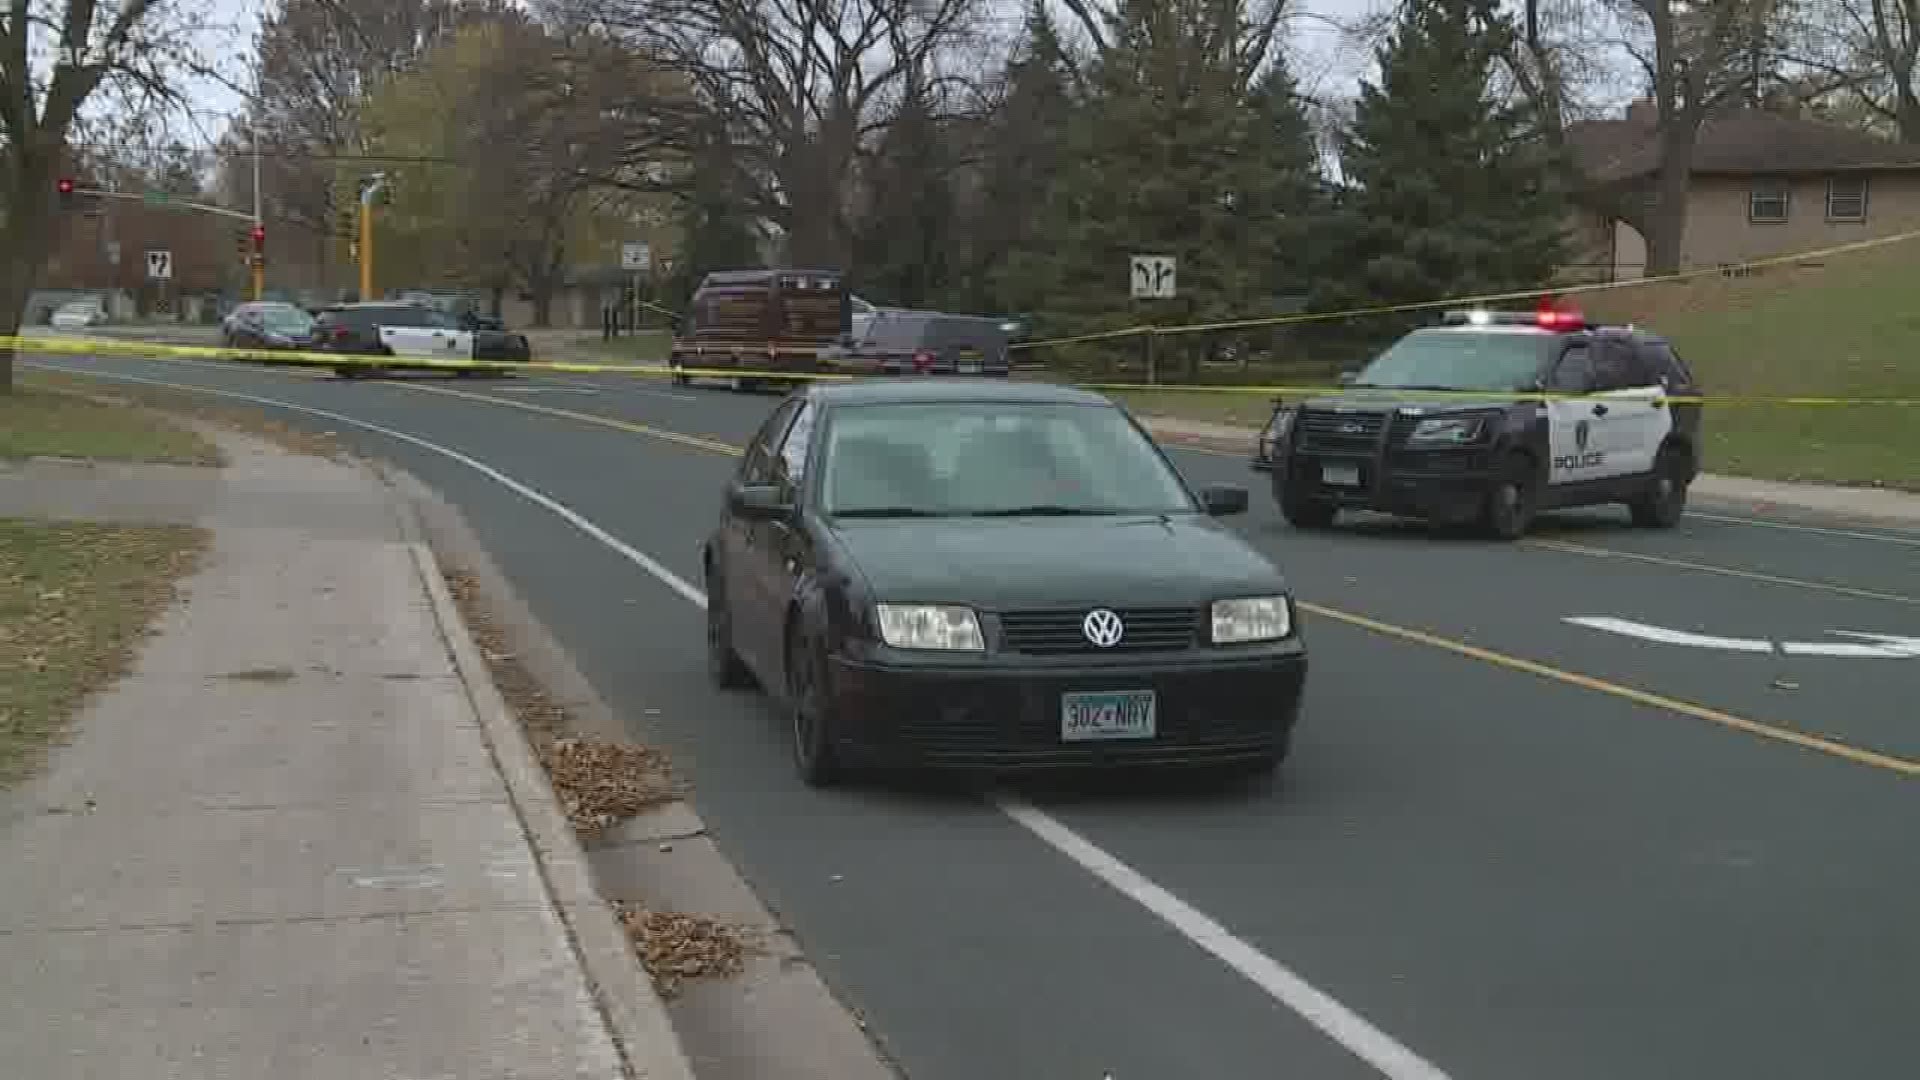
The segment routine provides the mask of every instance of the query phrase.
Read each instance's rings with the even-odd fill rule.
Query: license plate
[[[1348,465],[1327,465],[1322,468],[1322,478],[1324,483],[1335,486],[1356,487],[1360,485],[1360,471],[1358,466]]]
[[[1088,692],[1063,694],[1062,702],[1061,738],[1066,742],[1107,740],[1149,739],[1155,736],[1156,716],[1156,699],[1154,691],[1118,691],[1114,692]]]

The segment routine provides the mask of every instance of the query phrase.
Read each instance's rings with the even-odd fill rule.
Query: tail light
[[[913,360],[914,367],[917,373],[925,373],[931,371],[936,361],[935,355],[925,350],[914,353]]]

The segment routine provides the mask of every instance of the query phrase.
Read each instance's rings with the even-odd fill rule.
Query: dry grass
[[[207,538],[201,530],[182,527],[133,527],[0,520],[0,787],[12,784],[30,773],[47,748],[61,740],[70,717],[90,694],[123,674],[147,625],[172,598],[174,582],[193,568]]]
[[[282,423],[256,409],[212,403],[208,397],[184,391],[37,371],[22,376],[23,386],[72,394],[83,394],[118,407],[145,407],[254,435],[297,453],[336,459],[347,455],[347,449],[332,433],[307,431]]]
[[[0,394],[0,460],[45,456],[217,466],[223,462],[217,448],[195,433],[168,421],[164,416],[125,400],[112,404],[61,391],[74,389],[41,382],[38,378],[22,378],[11,393]]]

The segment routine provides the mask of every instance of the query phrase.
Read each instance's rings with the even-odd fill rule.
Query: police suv
[[[1273,494],[1289,522],[1300,529],[1329,527],[1342,509],[1363,509],[1451,524],[1475,523],[1498,539],[1522,537],[1539,510],[1624,502],[1637,525],[1671,528],[1683,514],[1688,487],[1699,470],[1701,413],[1698,402],[1673,402],[1701,394],[1691,373],[1666,340],[1635,327],[1595,325],[1576,312],[1547,308],[1537,312],[1449,311],[1440,325],[1411,331],[1349,379],[1338,395],[1278,404],[1259,442],[1253,466],[1271,472]]]

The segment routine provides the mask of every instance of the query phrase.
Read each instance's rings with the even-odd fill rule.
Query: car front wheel
[[[1508,457],[1488,494],[1482,517],[1482,525],[1487,533],[1496,539],[1510,541],[1520,539],[1530,528],[1538,506],[1538,476],[1532,460],[1521,453]]]
[[[796,768],[803,782],[812,787],[830,787],[842,778],[842,770],[834,752],[834,736],[830,695],[826,683],[826,660],[821,650],[809,642],[803,634],[791,634],[787,649],[788,701],[792,730],[792,751]]]

